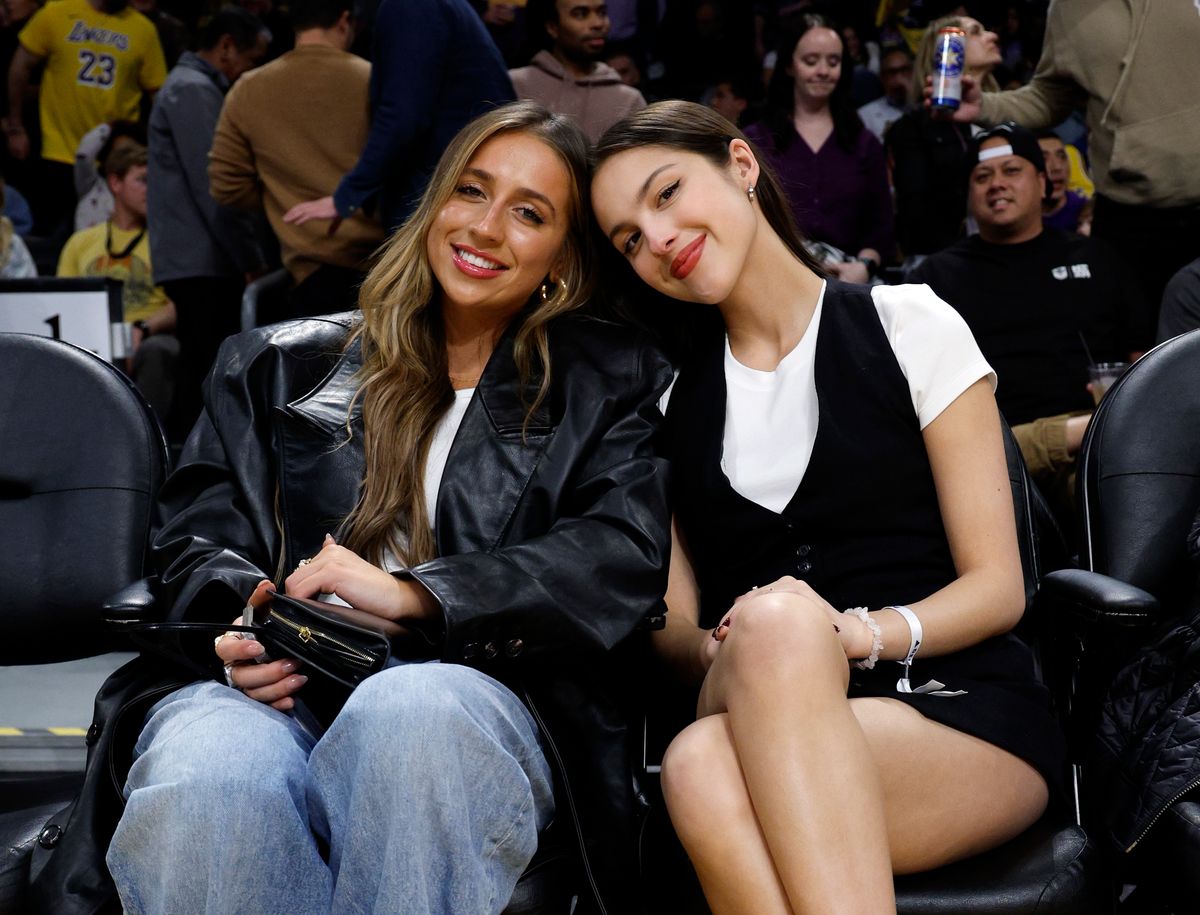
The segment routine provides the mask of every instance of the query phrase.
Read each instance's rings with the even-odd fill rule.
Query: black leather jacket
[[[670,544],[664,463],[651,450],[659,419],[657,400],[672,377],[665,359],[626,330],[598,319],[562,318],[550,331],[552,383],[548,398],[526,427],[523,423],[532,392],[521,392],[509,332],[490,359],[456,436],[442,479],[434,518],[439,557],[410,571],[440,602],[446,625],[441,660],[475,666],[507,684],[533,710],[559,784],[557,823],[564,823],[569,841],[586,844],[587,880],[608,913],[628,912],[634,829],[640,813],[626,703],[632,676],[622,644],[644,619],[662,613]],[[237,615],[256,583],[265,577],[280,582],[302,557],[313,555],[354,504],[363,472],[361,418],[356,412],[346,428],[358,362],[356,348],[343,352],[351,315],[281,324],[228,339],[206,388],[206,407],[160,497],[161,524],[152,544],[172,617],[227,622]],[[202,662],[212,665],[211,644]]]

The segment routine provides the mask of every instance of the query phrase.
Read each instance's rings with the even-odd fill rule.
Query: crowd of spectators
[[[291,287],[278,315],[309,315],[351,308],[370,254],[408,216],[448,138],[483,109],[521,96],[576,117],[590,138],[645,103],[673,97],[703,101],[745,129],[783,180],[794,217],[829,274],[857,282],[927,281],[968,319],[1000,374],[999,399],[1015,425],[1088,409],[1087,362],[1134,357],[1159,339],[1200,325],[1196,259],[1200,254],[1200,187],[1187,162],[1200,154],[1200,113],[1186,87],[1200,83],[1194,49],[1200,18],[1190,6],[1036,0],[916,0],[816,2],[705,0],[247,0],[220,9],[213,0],[5,0],[0,6],[0,67],[6,71],[0,276],[102,272],[154,293],[170,312],[126,304],[135,344],[170,330],[178,342],[172,398],[154,393],[173,437],[183,437],[199,409],[197,390],[222,338],[234,330],[245,285],[273,268],[286,267]],[[961,27],[966,45],[964,103],[954,116],[932,111],[924,98],[937,32]],[[1007,135],[1030,194],[1010,194],[994,161],[980,178],[980,132],[1011,120],[1035,132]],[[148,154],[147,202],[137,224],[115,189],[128,183],[128,163]],[[69,235],[87,230],[103,243],[95,258],[57,257]],[[1015,213],[1022,232],[996,228]],[[1095,212],[1098,242],[1087,242]]]

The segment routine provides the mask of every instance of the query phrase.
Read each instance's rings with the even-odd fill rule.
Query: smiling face
[[[1041,202],[1044,189],[1044,177],[1029,160],[1013,154],[987,159],[978,163],[971,172],[969,191],[969,210],[979,224],[981,237],[986,241],[1000,243],[1014,243],[1034,237],[1041,231]],[[981,154],[1008,144],[1004,137],[996,137],[983,141]]]
[[[758,225],[757,209],[747,196],[747,188],[755,183],[760,169],[747,144],[741,139],[730,141],[731,163],[722,169],[701,155],[662,146],[639,147],[620,152],[603,162],[592,179],[593,209],[601,229],[646,284],[667,295],[684,301],[717,304],[727,299],[741,277]]]
[[[441,291],[443,309],[484,309],[501,319],[515,315],[548,276],[553,280],[564,246],[572,213],[572,181],[567,168],[556,152],[543,141],[525,132],[512,132],[491,137],[473,153],[449,198],[444,202],[431,223],[425,244],[429,263]]]
[[[823,27],[814,27],[805,32],[798,41],[792,55],[790,72],[794,79],[797,98],[815,101],[827,101],[836,87],[841,75],[843,51],[843,42],[834,30]]]

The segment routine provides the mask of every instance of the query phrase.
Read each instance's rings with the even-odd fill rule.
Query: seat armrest
[[[147,621],[153,617],[157,601],[155,592],[158,582],[157,577],[147,577],[128,585],[107,599],[102,608],[105,623],[118,625],[127,623]]]
[[[1061,569],[1046,574],[1041,580],[1037,599],[1056,615],[1064,612],[1071,615],[1075,621],[1090,625],[1101,625],[1107,628],[1132,629],[1141,628],[1159,617],[1159,603],[1156,597],[1143,589],[1103,574],[1079,569]]]

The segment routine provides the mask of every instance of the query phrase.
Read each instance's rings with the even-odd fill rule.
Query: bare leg
[[[1048,794],[1043,780],[1028,764],[985,742],[929,721],[898,700],[845,700],[848,666],[827,619],[782,595],[757,599],[752,607],[743,608],[706,681],[699,710],[702,715],[729,711],[721,728],[685,729],[664,761],[664,785],[671,814],[716,912],[787,911],[774,907],[741,906],[752,881],[756,892],[765,884],[767,856],[793,912],[882,912],[894,909],[891,873],[926,869],[991,847],[1023,830],[1041,814]],[[762,846],[753,844],[754,833],[743,821],[748,809],[758,821]],[[742,796],[727,757],[730,751],[740,765]],[[723,733],[729,750],[718,747]]]
[[[791,915],[792,911],[778,877],[748,793],[726,714],[716,714],[696,721],[675,738],[663,759],[662,787],[673,824],[691,858],[711,909],[718,915],[741,912],[745,915]]]
[[[1049,793],[1043,777],[1025,761],[987,742],[925,718],[916,709],[898,700],[885,698],[861,698],[849,702],[867,738],[883,781],[889,845],[895,874],[924,871],[990,849],[1015,836],[1034,823],[1046,809]]]

